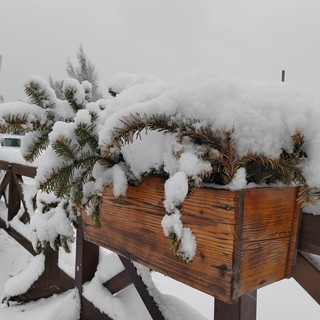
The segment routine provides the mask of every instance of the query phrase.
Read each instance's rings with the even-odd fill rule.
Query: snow
[[[282,319],[299,320],[301,319],[318,320],[320,316],[320,306],[312,299],[306,293],[293,279],[281,281],[258,290],[258,320]],[[111,296],[101,284],[123,269],[118,257],[114,254],[102,249],[100,256],[100,262],[94,280],[85,284],[86,291],[91,286],[91,293],[86,296],[102,308],[110,307],[117,314],[115,319],[124,320],[152,320],[132,285],[128,287],[115,296]],[[144,269],[140,269],[140,273],[146,272],[145,282],[153,282],[163,305],[168,311],[177,315],[169,320],[208,320],[213,318],[213,305],[214,299],[210,296],[174,280],[159,273],[152,273],[152,279],[148,278],[148,272]],[[78,319],[80,307],[78,292],[74,289],[59,295],[20,305],[0,303],[0,320],[74,320]],[[20,272],[32,261],[33,257],[7,235],[4,230],[0,230],[0,302],[4,297],[3,289],[5,284],[12,275]],[[70,263],[70,259],[74,253],[63,257],[65,263]],[[97,287],[101,288],[95,291]]]
[[[80,105],[83,105],[85,102],[85,89],[78,81],[78,80],[71,78],[67,79],[66,78],[63,82],[63,92],[65,92],[70,91],[74,93],[74,98],[76,103]]]
[[[10,297],[22,294],[28,291],[31,286],[40,276],[43,272],[45,268],[45,256],[41,253],[33,258],[33,259],[21,272],[16,275],[12,275],[11,279],[8,279],[4,286],[4,294],[5,298],[10,298]]]
[[[182,118],[192,118],[199,119],[201,127],[210,124],[213,129],[234,129],[238,156],[243,155],[249,152],[262,153],[273,158],[278,157],[283,149],[292,150],[291,136],[298,129],[303,130],[308,146],[309,161],[303,168],[308,184],[312,187],[320,187],[320,165],[318,159],[320,155],[318,148],[320,137],[318,133],[318,125],[320,117],[319,101],[302,92],[283,83],[274,83],[252,82],[236,79],[219,74],[205,74],[192,74],[179,77],[170,82],[155,81],[136,84],[124,88],[103,112],[103,127],[100,133],[100,144],[106,148],[110,145],[114,136],[113,128],[125,126],[120,120],[125,117],[139,113],[141,115],[164,114],[173,116],[178,120]],[[158,163],[163,163],[163,159],[159,158]],[[116,85],[121,81],[117,78]]]

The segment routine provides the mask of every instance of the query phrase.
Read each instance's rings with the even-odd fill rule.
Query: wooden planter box
[[[106,248],[213,296],[227,303],[235,303],[240,296],[266,285],[292,276],[296,257],[297,241],[301,210],[296,201],[298,189],[293,187],[247,189],[233,192],[228,190],[200,188],[194,190],[191,195],[184,203],[182,209],[182,219],[184,226],[189,226],[196,238],[197,252],[192,264],[182,262],[173,254],[163,233],[161,221],[166,212],[163,207],[164,193],[163,180],[151,176],[138,186],[128,186],[127,197],[120,202],[114,197],[110,188],[105,191],[101,215],[102,228],[94,228],[85,214],[83,218],[85,239]]]

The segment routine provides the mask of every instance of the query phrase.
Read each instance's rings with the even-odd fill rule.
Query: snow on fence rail
[[[82,287],[84,283],[92,279],[96,271],[99,260],[99,246],[84,239],[82,223],[77,231],[76,258],[76,266],[75,279],[71,278],[58,267],[58,252],[46,247],[43,253],[45,258],[43,273],[31,286],[28,290],[14,297],[8,297],[8,299],[23,302],[49,296],[53,294],[62,292],[76,286],[80,292],[82,309],[81,313],[82,319],[99,319],[104,320],[111,319],[95,307],[93,303],[86,299],[82,294]],[[3,229],[34,256],[39,254],[33,247],[29,239],[16,230],[12,221],[18,217],[22,224],[28,224],[30,220],[30,203],[28,206],[24,193],[23,182],[25,178],[35,178],[37,168],[20,164],[6,162],[0,160],[0,167],[2,171],[0,183],[0,198],[6,209],[6,216],[1,212],[0,221],[0,227]],[[314,262],[313,255],[320,256],[320,241],[319,237],[320,227],[320,216],[315,216],[305,213],[302,218],[297,258],[294,277],[299,284],[320,304],[320,266]],[[146,306],[153,319],[164,319],[141,277],[128,259],[120,257],[125,269],[106,281],[103,285],[113,294],[133,283]],[[241,297],[236,304],[228,304],[216,299],[215,306],[214,319],[235,320],[256,320],[256,293]],[[33,201],[34,207],[37,202]]]

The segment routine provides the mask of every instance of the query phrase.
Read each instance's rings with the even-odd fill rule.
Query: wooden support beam
[[[298,249],[302,251],[318,255],[320,255],[320,215],[316,216],[311,214],[303,214],[302,217],[300,233]]]
[[[9,187],[9,198],[8,217],[8,221],[11,221],[18,212],[20,208],[20,197],[17,184],[15,183],[14,182],[14,175],[11,170],[11,173]]]
[[[126,270],[123,270],[123,271],[113,277],[103,284],[110,292],[112,294],[114,294],[125,288],[131,284],[133,283],[129,274]]]
[[[228,304],[215,298],[214,316],[214,320],[256,320],[257,306],[257,291],[255,291],[249,295],[245,295],[239,298],[238,302],[234,304]]]
[[[81,302],[81,314],[80,319],[97,320],[112,320],[109,316],[104,313],[100,313],[102,312],[94,306],[91,302],[86,299],[87,298],[82,297]]]
[[[97,319],[98,320],[109,320],[110,318],[104,314],[103,314],[89,301],[82,296],[83,287],[82,287],[85,282],[90,281],[93,277],[96,271],[99,260],[99,246],[89,242],[84,239],[82,220],[80,217],[79,221],[79,225],[77,229],[76,250],[75,278],[75,285],[78,290],[81,300],[81,310],[80,319],[83,320]]]
[[[320,303],[320,271],[307,259],[299,252],[298,252],[296,261],[294,278],[306,291],[319,305]]]
[[[36,175],[37,169],[36,167],[23,165],[22,164],[12,163],[11,165],[11,169],[13,173],[17,175],[26,176],[32,178],[34,178]]]
[[[150,314],[153,320],[164,320],[164,318],[153,298],[154,297],[151,297],[142,279],[138,274],[136,269],[130,260],[124,257],[119,255],[119,257],[125,268],[129,274],[134,285],[141,298]]]
[[[42,298],[50,297],[54,294],[59,294],[68,290],[74,288],[74,280],[58,267],[58,252],[50,248],[47,248],[44,253],[45,255],[45,269],[42,275],[35,281],[27,292],[23,294],[10,298],[10,300],[22,303],[36,300]]]

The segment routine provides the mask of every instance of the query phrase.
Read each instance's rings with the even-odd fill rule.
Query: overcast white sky
[[[37,74],[47,79],[50,75],[57,79],[64,79],[66,60],[76,61],[76,53],[81,42],[90,60],[94,63],[99,74],[101,91],[105,91],[108,77],[117,72],[151,73],[166,79],[185,72],[198,70],[217,71],[248,79],[272,81],[280,81],[281,69],[286,69],[286,82],[317,95],[320,82],[320,45],[319,41],[320,21],[320,0],[146,0],[0,0],[0,53],[3,57],[0,75],[0,90],[6,101],[24,99],[23,84],[28,74]]]

